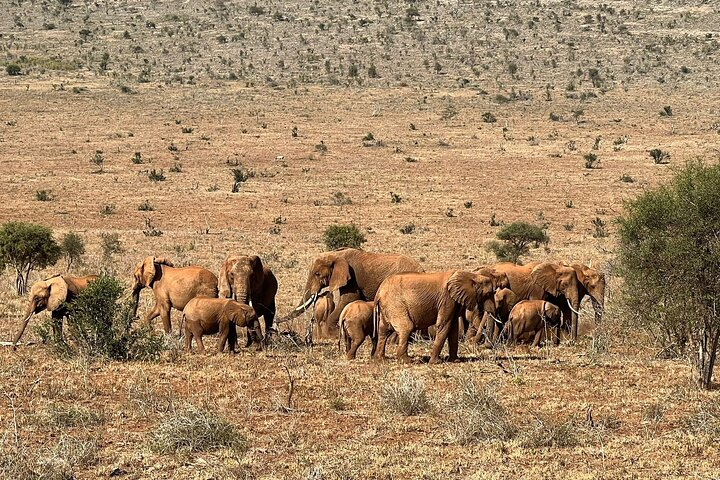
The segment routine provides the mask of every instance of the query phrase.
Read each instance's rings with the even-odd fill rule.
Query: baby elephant
[[[218,352],[222,352],[229,340],[229,351],[234,354],[237,340],[236,327],[248,327],[249,333],[251,328],[258,337],[262,339],[262,333],[257,315],[252,307],[236,301],[226,298],[195,297],[187,303],[183,311],[183,322],[185,322],[185,349],[190,352],[192,339],[195,338],[199,353],[206,353],[202,340],[202,335],[220,333],[218,344]]]
[[[346,357],[349,360],[355,359],[357,351],[367,336],[372,337],[373,323],[373,311],[374,303],[370,301],[358,301],[350,302],[342,311],[339,318],[339,344],[345,343]],[[373,355],[375,349],[373,344]]]
[[[559,338],[561,323],[561,311],[556,305],[542,300],[524,300],[519,302],[515,305],[510,313],[506,328],[509,340],[514,343],[528,343],[532,340],[532,346],[538,347],[540,342],[543,337],[547,338],[547,332],[551,328],[554,330],[553,341],[555,345],[559,345]]]

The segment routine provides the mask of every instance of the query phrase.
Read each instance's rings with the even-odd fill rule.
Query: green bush
[[[18,64],[12,63],[7,65],[6,66],[6,73],[11,76],[16,76],[21,75],[21,68]]]
[[[156,360],[165,349],[165,342],[162,334],[156,333],[146,326],[133,330],[134,309],[131,301],[121,302],[125,288],[117,279],[107,276],[101,276],[80,293],[68,307],[69,314],[66,320],[65,343],[54,343],[55,351],[67,356],[102,357],[117,360]],[[46,326],[40,333],[47,331],[51,330]],[[52,344],[53,338],[47,338]]]
[[[717,236],[720,228],[720,165],[706,166],[700,161],[686,164],[669,185],[646,191],[638,198],[626,204],[624,213],[619,222],[619,250],[620,270],[623,276],[623,300],[630,314],[629,322],[649,332],[665,350],[690,355],[695,379],[701,388],[709,388],[720,336],[720,313],[716,305],[720,290],[720,241]]]
[[[11,266],[15,269],[16,275],[15,289],[18,295],[25,294],[27,287],[28,277],[31,271],[37,269],[42,269],[55,264],[60,258],[62,254],[61,248],[53,238],[52,230],[44,226],[30,223],[18,222],[9,222],[0,227],[0,271],[6,266]]]
[[[71,231],[64,235],[61,241],[61,246],[66,262],[66,270],[69,271],[73,263],[80,261],[81,257],[85,252],[85,245],[84,241],[80,235]]]
[[[524,222],[514,222],[501,228],[496,235],[501,242],[497,241],[488,242],[486,249],[494,253],[499,261],[506,261],[518,263],[520,257],[529,253],[530,246],[534,244],[536,249],[542,244],[548,245],[549,238],[543,229],[537,226]]]
[[[366,238],[356,225],[353,224],[349,225],[332,225],[327,228],[324,233],[324,242],[328,250],[334,250],[345,247],[356,248],[360,248],[362,244],[366,241]]]

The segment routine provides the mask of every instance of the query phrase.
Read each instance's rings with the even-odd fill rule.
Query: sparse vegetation
[[[51,191],[47,190],[38,190],[40,191],[36,191],[35,198],[36,196],[36,200],[45,202],[53,200],[53,199]]]
[[[532,243],[537,248],[542,244],[547,245],[549,242],[549,238],[543,229],[537,226],[524,222],[514,222],[503,227],[496,235],[501,242],[495,241],[488,242],[486,246],[487,250],[493,253],[499,261],[507,261],[518,263],[521,257],[528,254]]]
[[[664,151],[660,149],[653,149],[649,151],[649,155],[653,160],[654,164],[660,164],[669,163],[670,155],[669,153]]]
[[[73,263],[80,263],[82,255],[85,254],[85,243],[82,237],[75,232],[70,231],[63,236],[60,244],[66,263],[66,271],[70,271]]]
[[[588,153],[583,156],[585,163],[585,168],[590,169],[598,168],[599,160],[596,154],[592,153]]]
[[[402,371],[394,379],[388,379],[381,383],[380,401],[383,406],[390,411],[401,414],[405,416],[414,416],[429,412],[431,407],[431,403],[425,383],[419,377],[408,371]]]
[[[165,181],[166,179],[163,169],[158,170],[154,169],[152,169],[148,174],[148,179],[153,182],[158,182]]]
[[[483,122],[488,123],[496,123],[497,119],[493,114],[489,112],[485,112],[481,117]]]

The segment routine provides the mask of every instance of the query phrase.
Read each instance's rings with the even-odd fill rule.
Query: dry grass
[[[427,389],[423,380],[411,372],[403,371],[394,378],[385,379],[382,383],[380,397],[380,401],[384,408],[392,412],[399,413],[406,416],[413,416],[427,413],[431,408],[431,401]]]

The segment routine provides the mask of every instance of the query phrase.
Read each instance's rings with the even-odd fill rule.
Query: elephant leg
[[[235,323],[231,323],[228,336],[228,346],[229,352],[233,354],[236,353],[237,341],[237,331]]]
[[[556,347],[560,345],[560,337],[561,333],[560,326],[558,323],[553,329],[554,333],[553,343]]]
[[[157,302],[151,311],[146,315],[145,320],[145,324],[149,326],[150,328],[152,325],[152,320],[153,320],[159,316],[160,316],[160,306]]]
[[[412,332],[412,329],[406,329],[398,332],[398,346],[396,352],[396,356],[398,360],[404,363],[410,363],[412,360],[408,353],[408,348],[409,338]]]
[[[455,304],[451,305],[447,305],[439,309],[436,324],[437,331],[433,346],[431,350],[430,364],[435,364],[440,362],[440,355],[451,330],[453,328],[452,323],[457,323],[455,316]],[[455,332],[457,332],[457,324],[454,328]]]
[[[483,315],[483,319],[482,321],[485,327],[485,339],[484,346],[487,348],[494,348],[496,343],[499,332],[498,326],[494,320],[489,315],[486,311]]]
[[[171,306],[163,306],[160,311],[160,314],[163,325],[163,328],[166,334],[171,334]]]
[[[532,341],[532,346],[538,348],[539,348],[539,346],[543,331],[542,329],[538,329],[535,333],[533,343]]]
[[[458,354],[458,350],[460,330],[460,320],[454,320],[454,319],[450,321],[450,329],[448,338],[449,346],[449,361],[454,362],[459,360]]]
[[[388,337],[390,330],[387,324],[380,322],[377,340],[377,345],[375,353],[375,361],[385,361],[386,357],[385,353]]]
[[[195,335],[196,342],[198,349],[198,353],[203,354],[205,354],[205,349],[204,344],[202,339],[202,335],[197,335],[196,337]]]
[[[578,325],[579,321],[578,316],[574,311],[571,315],[571,340],[573,341],[577,341],[578,335]]]
[[[184,343],[185,351],[190,353],[191,349],[192,333],[188,330],[186,328],[185,335]]]
[[[346,356],[348,360],[355,360],[357,351],[364,341],[365,339],[364,335],[360,337],[355,337],[353,338],[349,349]]]
[[[221,329],[220,338],[219,336],[217,347],[217,352],[221,354],[224,350],[228,340],[230,330],[231,329],[227,328],[225,329]]]

